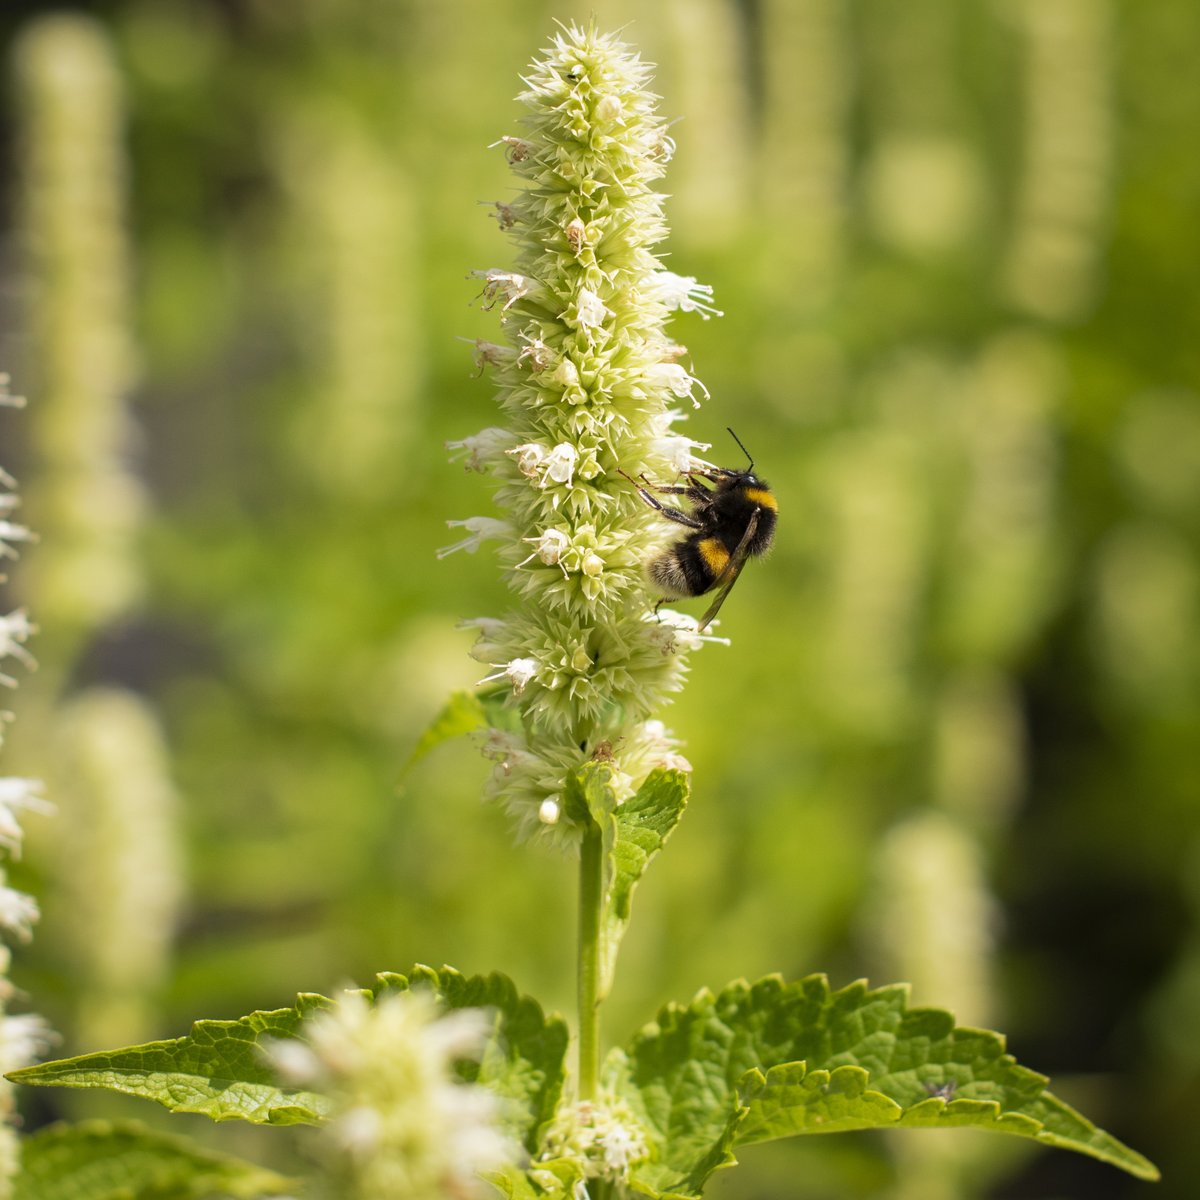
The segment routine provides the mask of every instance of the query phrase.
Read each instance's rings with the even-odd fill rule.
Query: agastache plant
[[[781,1137],[874,1128],[976,1126],[1086,1153],[1145,1179],[1158,1178],[1153,1165],[1050,1094],[1045,1077],[1016,1064],[999,1034],[959,1026],[944,1010],[909,1008],[907,985],[831,987],[823,975],[736,982],[665,1008],[622,1046],[601,1057],[598,1007],[609,989],[636,885],[683,814],[691,774],[656,715],[683,680],[686,653],[700,640],[696,622],[655,608],[642,571],[672,533],[641,500],[634,479],[671,477],[701,468],[699,444],[674,431],[679,405],[704,393],[663,328],[672,309],[714,314],[707,288],[662,270],[651,249],[665,236],[661,197],[652,190],[673,149],[647,88],[649,69],[616,38],[573,26],[562,28],[526,77],[524,124],[498,141],[525,188],[496,212],[519,249],[513,267],[481,271],[483,302],[497,310],[508,344],[477,342],[477,357],[496,382],[503,422],[452,444],[470,468],[492,475],[502,514],[451,521],[466,534],[445,552],[494,543],[515,597],[511,612],[474,619],[482,691],[454,697],[421,741],[414,758],[447,738],[473,729],[495,766],[487,790],[507,807],[522,838],[535,837],[578,855],[580,883],[575,1070],[567,1065],[571,1031],[500,974],[466,977],[448,967],[383,974],[346,1005],[307,993],[293,1006],[228,1021],[200,1021],[183,1038],[66,1059],[12,1073],[20,1083],[106,1088],[157,1100],[171,1109],[269,1125],[325,1123],[340,1150],[342,1183],[371,1198],[377,1168],[391,1178],[414,1178],[431,1163],[452,1164],[418,1176],[448,1200],[465,1196],[464,1163],[510,1200],[603,1200],[699,1197],[714,1170],[733,1164],[739,1147]],[[397,1008],[395,998],[420,991],[443,1012],[471,1010],[472,1056],[457,1063],[457,1079],[498,1097],[495,1108],[434,1085],[453,1113],[464,1103],[499,1134],[477,1125],[468,1145],[428,1154],[429,1111],[412,1114],[404,1089],[396,1090],[399,1055],[375,1040],[407,1013],[434,1039],[428,1051],[446,1066],[445,1031],[430,1008]],[[136,1171],[150,1148],[185,1177],[239,1196],[298,1194],[303,1184],[146,1134],[139,1135]],[[72,1167],[62,1154],[45,1169],[60,1184]]]
[[[446,551],[493,541],[518,604],[506,617],[468,620],[480,633],[472,655],[489,668],[482,682],[498,684],[519,717],[516,729],[490,731],[483,752],[496,762],[488,792],[503,801],[523,838],[535,834],[564,846],[578,847],[592,824],[587,813],[566,803],[567,781],[580,766],[598,757],[609,761],[615,800],[630,798],[655,767],[688,768],[655,714],[683,681],[686,653],[699,639],[689,617],[654,611],[642,565],[662,541],[663,529],[617,470],[674,475],[693,466],[696,443],[673,430],[680,403],[705,389],[678,361],[686,352],[664,332],[673,308],[708,310],[709,288],[664,270],[651,249],[666,236],[662,195],[653,190],[674,148],[648,91],[649,67],[610,38],[568,27],[526,76],[522,130],[498,141],[524,188],[515,200],[496,206],[518,253],[513,268],[480,270],[483,303],[498,310],[508,346],[477,342],[479,364],[490,366],[505,424],[449,444],[497,481],[496,501],[507,515],[452,521],[470,534]]]

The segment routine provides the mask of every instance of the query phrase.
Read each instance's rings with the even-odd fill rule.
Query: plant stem
[[[599,1039],[600,925],[603,894],[603,849],[601,828],[594,822],[590,822],[581,844],[580,863],[578,989],[578,1015],[579,1025],[578,1058],[579,1100],[592,1100],[596,1098],[599,1069]]]

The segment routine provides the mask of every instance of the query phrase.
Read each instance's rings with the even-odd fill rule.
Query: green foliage
[[[697,770],[686,854],[667,857],[624,954],[638,965],[608,1002],[612,1028],[702,980],[835,961],[872,977],[913,978],[863,957],[863,896],[885,828],[933,803],[970,827],[1006,918],[989,998],[1022,1041],[1056,1048],[1056,1073],[1095,1072],[1098,1046],[1112,1053],[1111,1121],[1154,1150],[1174,1196],[1189,1196],[1200,1166],[1196,1126],[1196,937],[1197,536],[1193,271],[1197,228],[1178,196],[1200,194],[1200,77],[1188,70],[1200,26],[1195,0],[1074,5],[1044,23],[1051,48],[1030,43],[1030,24],[1053,6],[956,6],[941,0],[901,11],[888,6],[726,6],[720,31],[644,11],[636,26],[680,143],[670,183],[673,256],[713,284],[726,316],[684,336],[713,395],[691,425],[714,444],[729,422],[755,451],[784,504],[778,549],[726,612],[735,650],[704,652],[672,719]],[[545,4],[517,19],[497,5],[457,22],[437,6],[231,5],[114,0],[103,8],[128,88],[131,218],[143,381],[136,412],[153,506],[145,609],[105,637],[75,674],[131,678],[163,716],[188,808],[193,895],[163,1016],[171,1029],[198,1011],[237,1012],[415,958],[502,967],[548,1003],[564,1004],[562,863],[508,858],[495,816],[477,812],[478,763],[427,753],[476,719],[464,692],[417,748],[422,782],[396,804],[397,748],[413,745],[447,691],[478,676],[451,624],[505,603],[477,557],[433,561],[445,518],[478,511],[478,480],[443,463],[441,445],[492,419],[457,337],[491,336],[494,320],[465,305],[464,264],[491,262],[498,240],[474,198],[506,194],[502,159],[451,149],[491,143]],[[332,330],[380,331],[375,356],[347,347],[375,397],[397,399],[381,471],[342,465],[329,419],[362,411],[331,372]],[[825,1139],[822,1165],[773,1189],[747,1168],[731,1186],[754,1195],[880,1197],[905,1167],[872,1139]],[[17,969],[69,1040],[94,993],[54,935],[70,923],[45,888],[46,922]],[[1066,318],[1016,304],[1004,284],[1016,244],[1045,246],[1052,260],[1073,236],[1091,282]],[[778,1090],[799,1101],[770,1122],[804,1124],[862,1077],[816,1061],[768,1068],[750,1108]],[[388,256],[352,202],[369,190],[418,254]],[[392,171],[400,186],[349,187],[332,171],[349,144]],[[315,190],[337,192],[368,250],[356,259],[311,202]],[[1072,111],[1109,149],[1044,136]],[[32,713],[19,722],[31,774],[47,756]],[[1041,203],[1056,191],[1095,206],[1076,222]],[[354,492],[312,482],[329,461],[362,481]],[[841,1188],[821,1180],[839,1155],[867,1172]],[[1037,64],[1072,93],[1064,110],[1030,76]],[[49,870],[36,844],[19,871]],[[1035,156],[1057,145],[1065,158],[1042,169]],[[895,949],[902,956],[922,935],[910,925]],[[833,1091],[807,1097],[823,1069]]]
[[[610,1084],[643,1112],[658,1141],[656,1160],[638,1170],[637,1180],[664,1194],[698,1195],[710,1172],[732,1162],[735,1147],[800,1134],[898,1126],[947,1127],[966,1125],[1012,1133],[1088,1154],[1149,1180],[1159,1176],[1152,1165],[1045,1091],[1046,1078],[1015,1063],[998,1034],[956,1026],[950,1014],[934,1009],[908,1009],[906,986],[869,989],[862,981],[832,992],[824,975],[815,975],[789,985],[775,975],[752,985],[738,981],[715,996],[703,991],[688,1007],[670,1006],[607,1064]]]
[[[254,1124],[281,1125],[318,1122],[328,1114],[328,1104],[319,1093],[280,1084],[262,1052],[265,1041],[303,1037],[302,1021],[332,1005],[327,998],[307,993],[292,1008],[253,1013],[235,1021],[197,1021],[189,1036],[40,1064],[12,1073],[13,1081],[35,1085],[106,1089],[156,1101],[172,1111],[198,1113],[216,1120],[242,1119]],[[416,987],[430,987],[449,1008],[484,1008],[494,1013],[495,1027],[478,1064],[463,1063],[464,1078],[487,1086],[506,1101],[504,1119],[530,1152],[536,1147],[540,1129],[552,1116],[561,1096],[569,1034],[562,1018],[545,1015],[535,1000],[518,994],[513,982],[500,974],[467,977],[448,967],[437,970],[419,965],[406,974],[380,973],[374,988],[363,992],[373,1000]]]
[[[203,1114],[217,1121],[238,1119],[257,1124],[285,1125],[317,1122],[327,1111],[327,1102],[315,1091],[281,1085],[262,1052],[265,1042],[296,1037],[303,1021],[331,1004],[320,995],[301,995],[294,1007],[250,1014],[237,1020],[201,1020],[183,1037],[43,1063],[13,1072],[9,1077],[19,1083],[77,1088],[100,1088],[156,1101],[172,1111]]]
[[[733,1164],[737,1147],[803,1134],[895,1127],[947,1128],[968,1126],[1013,1134],[1090,1155],[1146,1180],[1159,1177],[1155,1167],[1046,1091],[1047,1078],[1017,1064],[996,1033],[959,1027],[946,1011],[908,1008],[904,985],[870,989],[861,981],[833,992],[822,974],[788,984],[778,975],[701,994],[687,1006],[669,1005],[606,1064],[605,1085],[638,1115],[655,1142],[651,1160],[633,1169],[630,1182],[647,1195],[697,1197],[714,1170]],[[106,1088],[155,1100],[171,1109],[274,1125],[319,1121],[328,1111],[320,1096],[279,1086],[256,1049],[262,1039],[301,1036],[300,1021],[331,1003],[308,994],[295,1007],[224,1022],[198,1021],[189,1037],[47,1063],[13,1073],[12,1079],[33,1084]],[[485,1085],[505,1100],[503,1119],[540,1169],[559,1179],[564,1195],[579,1173],[571,1161],[536,1162],[544,1131],[562,1098],[568,1033],[562,1018],[547,1015],[502,974],[466,977],[453,969],[417,966],[406,974],[384,973],[365,995],[373,1000],[419,987],[431,988],[449,1008],[483,1008],[494,1013],[494,1029],[478,1064],[462,1064],[465,1079]],[[679,817],[686,790],[676,772],[660,772],[642,792],[636,809],[622,822],[627,842],[640,848],[615,858],[625,862],[624,914],[633,883]],[[104,1155],[134,1165],[152,1156],[133,1135],[123,1134]],[[495,1176],[496,1185],[513,1200],[534,1194],[518,1171]],[[603,797],[604,770],[596,769],[579,784],[593,802]],[[72,1172],[72,1152],[60,1149],[50,1162]],[[67,1148],[86,1141],[83,1134],[63,1135]],[[260,1178],[251,1173],[236,1178],[253,1188]],[[167,1154],[169,1169],[188,1169]]]
[[[15,1183],[13,1200],[200,1200],[215,1193],[241,1200],[277,1195],[294,1189],[291,1180],[230,1156],[205,1151],[186,1139],[149,1130],[134,1122],[87,1121],[76,1125],[55,1124],[27,1138],[22,1144],[22,1170]]]

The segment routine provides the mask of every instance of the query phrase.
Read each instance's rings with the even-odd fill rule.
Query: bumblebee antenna
[[[754,462],[752,457],[749,452],[735,432],[728,426],[727,430],[746,456],[749,464],[747,470],[751,474],[753,470]]]

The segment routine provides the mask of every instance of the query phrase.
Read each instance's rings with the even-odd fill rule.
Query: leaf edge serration
[[[1048,1078],[1016,1062],[1000,1033],[956,1025],[950,1012],[932,1008],[908,1008],[908,985],[885,985],[872,989],[861,979],[834,991],[825,975],[815,974],[790,983],[775,973],[753,983],[738,979],[717,993],[703,988],[689,1004],[667,1003],[628,1043],[628,1067],[619,1073],[618,1084],[637,1093],[637,1101],[658,1137],[660,1159],[644,1168],[646,1185],[654,1191],[695,1195],[709,1173],[732,1162],[735,1148],[778,1137],[851,1128],[970,1125],[1033,1138],[1041,1143],[1084,1153],[1148,1181],[1160,1177],[1154,1165],[1047,1091]],[[846,1085],[854,1074],[845,1067],[856,1068],[862,1106],[874,1109],[874,1119],[844,1114],[845,1125],[813,1123],[801,1129],[786,1126],[797,1118],[770,1088],[798,1084],[806,1073],[826,1087],[833,1076]],[[860,1031],[850,1047],[836,1044],[839,1021]],[[714,1163],[709,1154],[721,1142],[731,1151]],[[704,1161],[713,1162],[705,1174],[696,1174]],[[763,1110],[764,1094],[772,1104]]]

